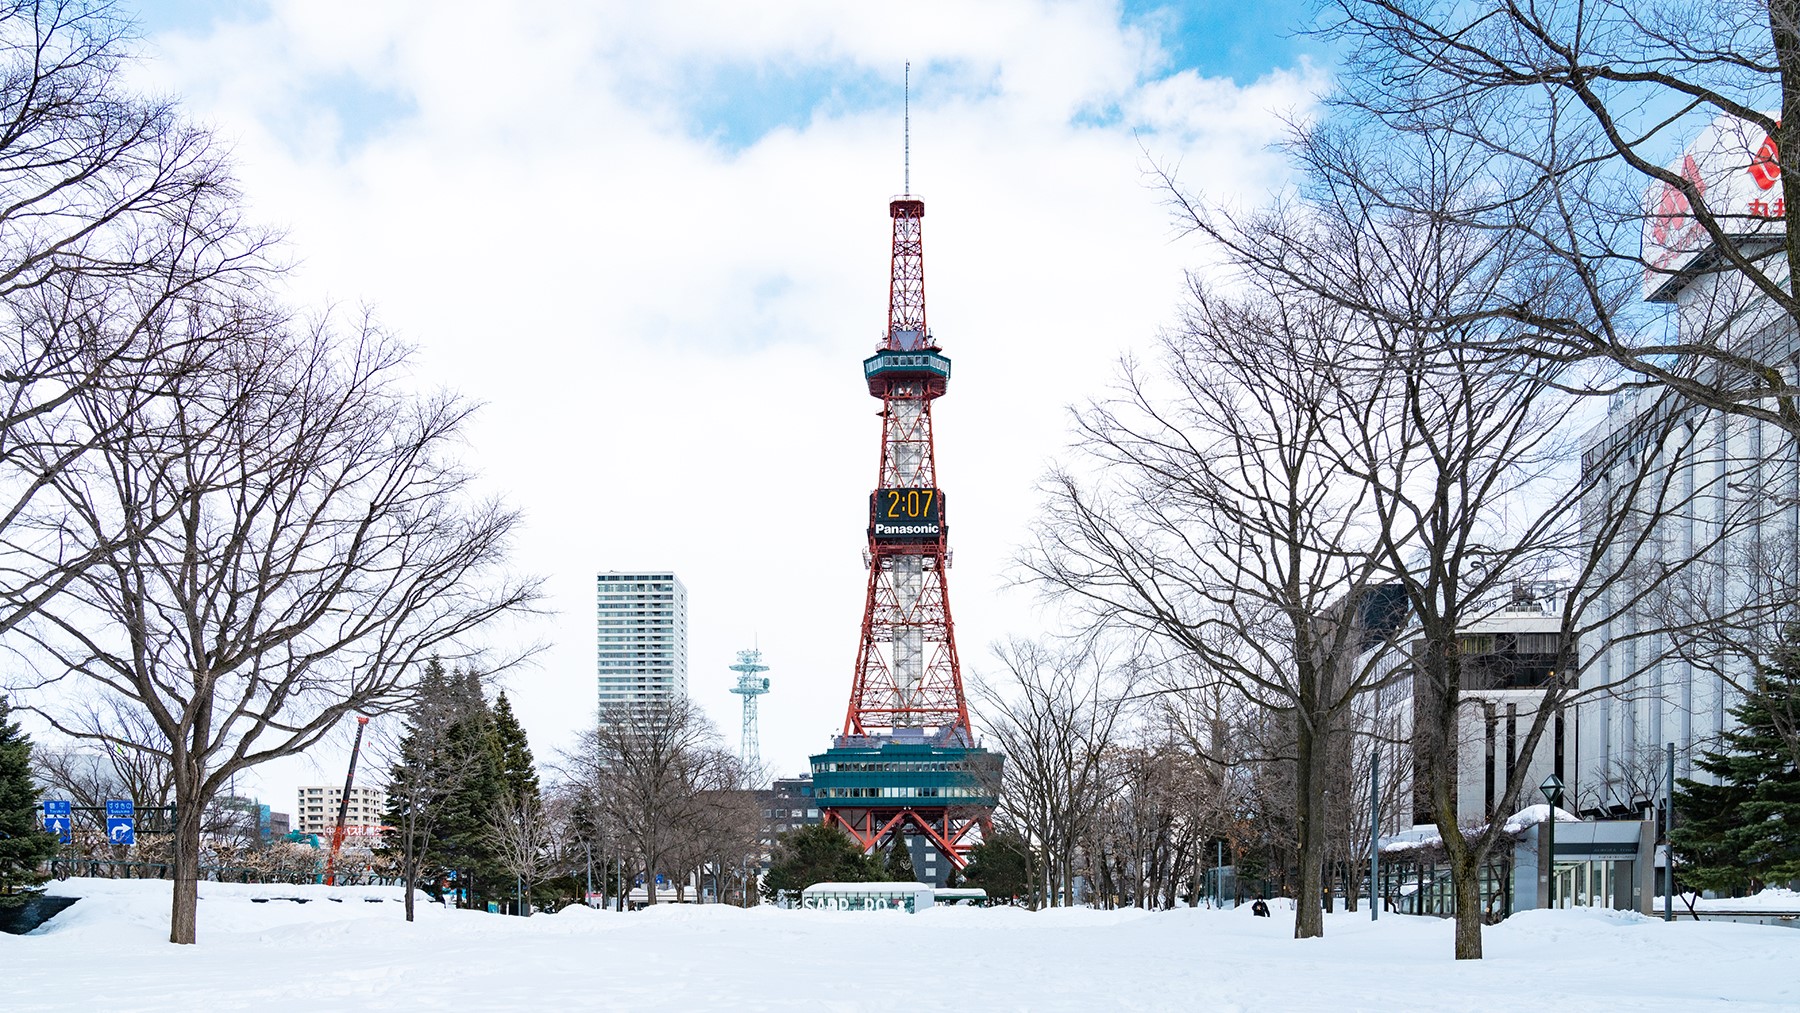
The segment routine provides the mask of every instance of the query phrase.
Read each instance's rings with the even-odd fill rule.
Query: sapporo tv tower
[[[954,638],[947,582],[949,559],[946,499],[936,476],[931,404],[945,393],[952,368],[927,327],[922,246],[923,201],[910,193],[910,146],[908,109],[906,194],[889,202],[893,244],[887,330],[874,355],[862,362],[869,393],[884,402],[878,485],[870,497],[867,560],[869,575],[861,635],[845,723],[831,750],[811,757],[815,792],[824,821],[845,828],[868,852],[886,847],[897,837],[923,836],[920,858],[935,852],[949,859],[941,874],[966,865],[968,850],[990,827],[1003,758],[977,746],[971,729]]]

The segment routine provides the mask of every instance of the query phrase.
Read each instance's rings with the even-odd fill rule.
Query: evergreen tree
[[[469,906],[483,906],[490,893],[497,897],[511,896],[511,881],[498,867],[488,833],[506,787],[499,742],[494,730],[494,718],[482,695],[478,675],[472,671],[457,672],[452,681],[452,692],[457,702],[457,715],[444,735],[447,755],[457,758],[459,776],[438,801],[436,858],[444,868],[454,872],[459,886],[468,892]]]
[[[37,794],[31,775],[31,741],[18,724],[9,721],[10,707],[6,698],[0,695],[0,907],[23,904],[48,877],[37,869],[55,855],[58,847],[57,837],[43,831]]]
[[[435,657],[428,662],[406,719],[407,725],[396,762],[390,770],[387,788],[387,807],[382,816],[384,835],[378,853],[399,867],[407,886],[406,903],[408,921],[413,919],[413,886],[423,882],[435,900],[442,900],[442,881],[446,871],[438,857],[437,837],[444,798],[461,779],[459,757],[450,754],[450,729],[466,709],[442,663]]]
[[[508,790],[516,800],[536,800],[539,796],[539,782],[534,760],[525,732],[515,716],[505,693],[500,692],[492,709],[492,730],[500,757],[502,776]]]
[[[1029,842],[1021,835],[1006,831],[999,831],[971,850],[970,862],[964,874],[969,883],[985,890],[991,902],[1012,901],[1028,894],[1031,889],[1032,862]]]
[[[915,882],[917,878],[907,841],[904,835],[896,834],[888,851],[884,873],[887,880],[893,882]]]
[[[761,890],[765,898],[773,902],[784,896],[795,896],[806,887],[821,882],[873,882],[881,879],[881,873],[873,858],[864,854],[854,840],[834,826],[821,823],[801,827],[778,836],[769,873],[764,878]]]
[[[487,842],[498,869],[516,881],[523,881],[527,899],[536,895],[535,885],[543,878],[543,863],[547,850],[547,828],[535,763],[525,732],[516,717],[505,694],[500,692],[491,710],[490,734],[500,763],[501,793],[494,810],[490,812]]]
[[[1733,711],[1739,726],[1723,736],[1725,750],[1705,753],[1696,764],[1719,781],[1715,786],[1683,778],[1674,800],[1680,821],[1671,838],[1681,864],[1679,875],[1691,887],[1729,893],[1800,879],[1800,774],[1791,737],[1782,735],[1795,701],[1800,698],[1800,638],[1790,629],[1781,650],[1756,674],[1750,691]]]

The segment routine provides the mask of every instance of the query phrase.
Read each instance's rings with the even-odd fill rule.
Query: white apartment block
[[[601,711],[617,706],[687,698],[688,605],[686,588],[672,572],[608,572],[598,574],[596,625],[598,703]]]
[[[342,785],[329,786],[303,786],[298,789],[298,803],[293,820],[293,827],[298,832],[328,836],[333,833],[343,792]],[[345,824],[354,833],[365,836],[373,828],[380,826],[387,801],[384,789],[357,785],[352,788]]]

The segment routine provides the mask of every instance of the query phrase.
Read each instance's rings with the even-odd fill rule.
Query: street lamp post
[[[1564,783],[1553,773],[1544,780],[1539,789],[1549,804],[1550,809],[1544,828],[1544,856],[1541,860],[1546,868],[1548,879],[1548,908],[1556,908],[1555,839],[1555,828],[1557,813],[1564,796]]]

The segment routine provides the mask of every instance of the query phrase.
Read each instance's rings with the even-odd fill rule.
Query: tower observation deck
[[[971,730],[955,643],[947,577],[950,560],[946,499],[936,473],[931,404],[946,391],[952,366],[933,338],[926,321],[922,243],[923,201],[909,193],[891,201],[892,255],[889,314],[884,338],[862,367],[869,393],[883,401],[881,451],[876,487],[870,498],[867,552],[869,579],[852,687],[843,729],[831,749],[810,758],[816,795],[825,822],[843,827],[870,852],[896,836],[925,836],[930,847],[960,869],[974,840],[989,831],[1003,758],[978,746]]]

